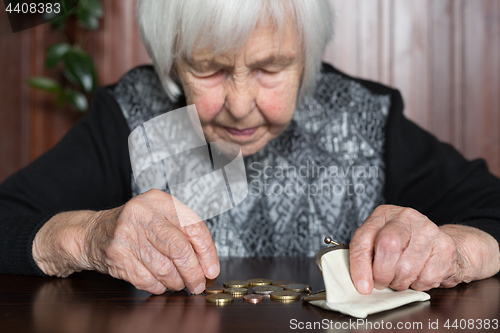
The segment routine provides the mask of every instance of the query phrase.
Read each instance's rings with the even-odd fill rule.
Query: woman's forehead
[[[205,65],[234,66],[235,58],[243,58],[247,67],[264,67],[270,65],[286,66],[293,62],[299,53],[300,45],[297,35],[290,31],[290,29],[286,29],[281,32],[268,26],[269,30],[261,29],[256,29],[248,40],[240,47],[231,49],[225,52],[216,52],[214,47],[206,46],[202,48],[194,48],[190,54],[184,55],[184,58],[188,64],[195,65]]]

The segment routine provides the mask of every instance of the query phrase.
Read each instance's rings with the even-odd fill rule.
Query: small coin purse
[[[307,300],[309,303],[328,310],[337,311],[358,318],[365,318],[370,314],[392,309],[414,302],[421,301],[426,301],[430,299],[430,295],[424,292],[416,291],[410,289],[403,291],[395,291],[389,288],[378,290],[374,289],[370,295],[361,295],[355,288],[350,276],[349,261],[349,246],[332,242],[328,236],[324,241],[334,245],[321,250],[316,254],[315,259],[316,264],[322,273],[326,290],[326,300],[320,295],[311,295]]]

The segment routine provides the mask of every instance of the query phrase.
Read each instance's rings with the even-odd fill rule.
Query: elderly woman
[[[138,0],[137,17],[144,42],[155,65],[133,69],[115,85],[97,90],[90,114],[72,129],[59,145],[26,168],[8,179],[0,188],[1,272],[65,277],[80,270],[95,270],[128,281],[138,288],[157,294],[186,287],[195,294],[204,291],[206,278],[215,279],[220,271],[219,257],[252,256],[311,256],[320,249],[321,240],[325,235],[350,244],[352,280],[360,293],[368,294],[375,288],[427,290],[490,277],[499,271],[500,180],[490,175],[483,161],[468,162],[451,148],[402,117],[403,104],[399,92],[383,85],[349,77],[320,60],[331,33],[331,13],[327,0],[262,0],[240,1],[214,0]],[[196,107],[206,141],[234,142],[240,146],[246,167],[250,192],[246,199],[230,211],[205,221],[180,226],[169,191],[152,190],[145,192],[134,183],[126,144],[130,131],[158,115],[193,103]]]

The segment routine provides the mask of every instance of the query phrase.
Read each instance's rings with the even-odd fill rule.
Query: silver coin
[[[302,292],[311,292],[311,288],[309,285],[303,284],[288,284],[284,286],[285,291],[286,290],[290,290],[301,293]]]
[[[252,288],[252,292],[256,294],[265,295],[270,295],[272,292],[279,291],[283,290],[283,287],[276,286],[270,285],[265,285],[263,286],[256,286]]]

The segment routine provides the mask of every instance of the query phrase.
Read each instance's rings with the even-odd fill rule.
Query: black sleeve
[[[90,113],[77,123],[55,147],[22,170],[13,175],[0,185],[0,273],[39,275],[44,275],[34,262],[32,256],[32,243],[36,234],[46,221],[56,214],[64,211],[85,210],[100,210],[120,206],[131,197],[131,169],[127,144],[129,129],[118,104],[105,88],[100,88],[95,91]]]
[[[462,224],[478,228],[492,235],[496,240],[500,242],[500,180],[489,172],[485,162],[480,159],[472,161],[468,161],[450,145],[440,142],[436,138],[407,119],[403,115],[403,102],[399,91],[394,91],[392,97],[392,105],[386,127],[386,148],[385,152],[386,170],[385,198],[387,203],[414,208],[427,216],[438,225],[449,224]]]

